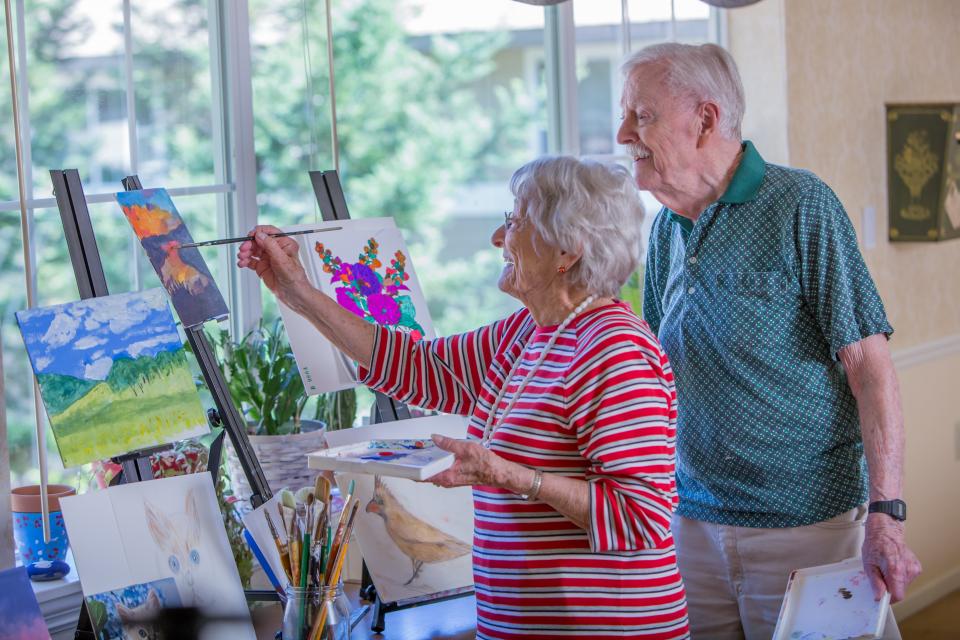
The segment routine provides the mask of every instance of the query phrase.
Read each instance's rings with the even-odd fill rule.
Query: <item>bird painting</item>
[[[160,273],[164,287],[171,292],[179,288],[183,288],[193,295],[200,295],[210,284],[211,280],[199,270],[183,261],[180,255],[180,243],[174,240],[164,243],[161,247],[167,255],[162,265]]]
[[[412,574],[404,585],[409,585],[419,577],[424,564],[442,563],[471,553],[471,545],[446,533],[413,515],[399,502],[379,476],[374,476],[374,495],[366,505],[365,511],[379,516],[383,519],[387,534],[400,550],[412,562]]]

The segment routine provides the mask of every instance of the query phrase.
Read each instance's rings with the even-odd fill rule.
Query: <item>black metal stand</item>
[[[392,602],[386,603],[381,600],[364,560],[363,564],[360,593],[361,597],[372,603],[373,609],[371,629],[378,633],[385,631],[385,615],[392,612],[472,595],[472,589],[446,595],[430,595],[400,602]],[[324,221],[346,220],[350,218],[341,184],[337,172],[333,170],[309,172],[311,183]],[[409,409],[405,403],[399,402],[380,392],[375,390],[375,411],[374,422],[379,423],[412,418]]]
[[[211,444],[208,457],[208,466],[215,488],[220,467],[224,432],[229,435],[252,490],[251,504],[255,507],[269,500],[272,494],[247,436],[244,423],[233,402],[212,348],[203,332],[202,325],[185,331],[204,378],[217,407],[208,411],[208,420],[213,428],[224,427]],[[78,171],[74,169],[62,170],[49,170],[81,299],[110,295],[108,289],[93,228]],[[169,445],[118,455],[111,460],[121,465],[121,473],[114,479],[114,484],[137,482],[154,478],[149,456],[170,449]],[[96,640],[95,632],[85,604],[81,608],[75,640]],[[129,176],[122,181],[126,190],[142,189],[138,176]]]

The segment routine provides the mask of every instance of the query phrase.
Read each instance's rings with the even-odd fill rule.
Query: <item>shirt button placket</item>
[[[688,279],[689,285],[687,291],[688,294],[695,294],[696,288],[693,283],[693,273],[688,273]],[[697,264],[697,259],[696,255],[690,255],[687,260],[688,264],[688,272]]]

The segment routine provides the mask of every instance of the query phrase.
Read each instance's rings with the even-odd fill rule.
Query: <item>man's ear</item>
[[[700,104],[698,108],[698,122],[699,126],[698,139],[698,145],[702,146],[710,137],[719,133],[720,110],[717,104],[713,102],[708,101]]]

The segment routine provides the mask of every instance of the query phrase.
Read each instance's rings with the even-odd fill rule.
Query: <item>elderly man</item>
[[[643,312],[674,366],[679,402],[677,479],[680,501],[673,523],[680,569],[687,588],[693,638],[771,638],[790,570],[843,560],[859,554],[878,598],[885,588],[897,602],[921,568],[904,541],[905,506],[901,499],[904,435],[897,382],[886,342],[893,330],[859,251],[851,224],[835,194],[812,173],[766,163],[750,141],[742,141],[743,89],[736,66],[728,52],[715,45],[692,46],[672,43],[648,47],[626,60],[619,142],[631,150],[638,187],[650,191],[664,206],[653,224],[646,267]],[[891,616],[885,637],[900,637]]]

